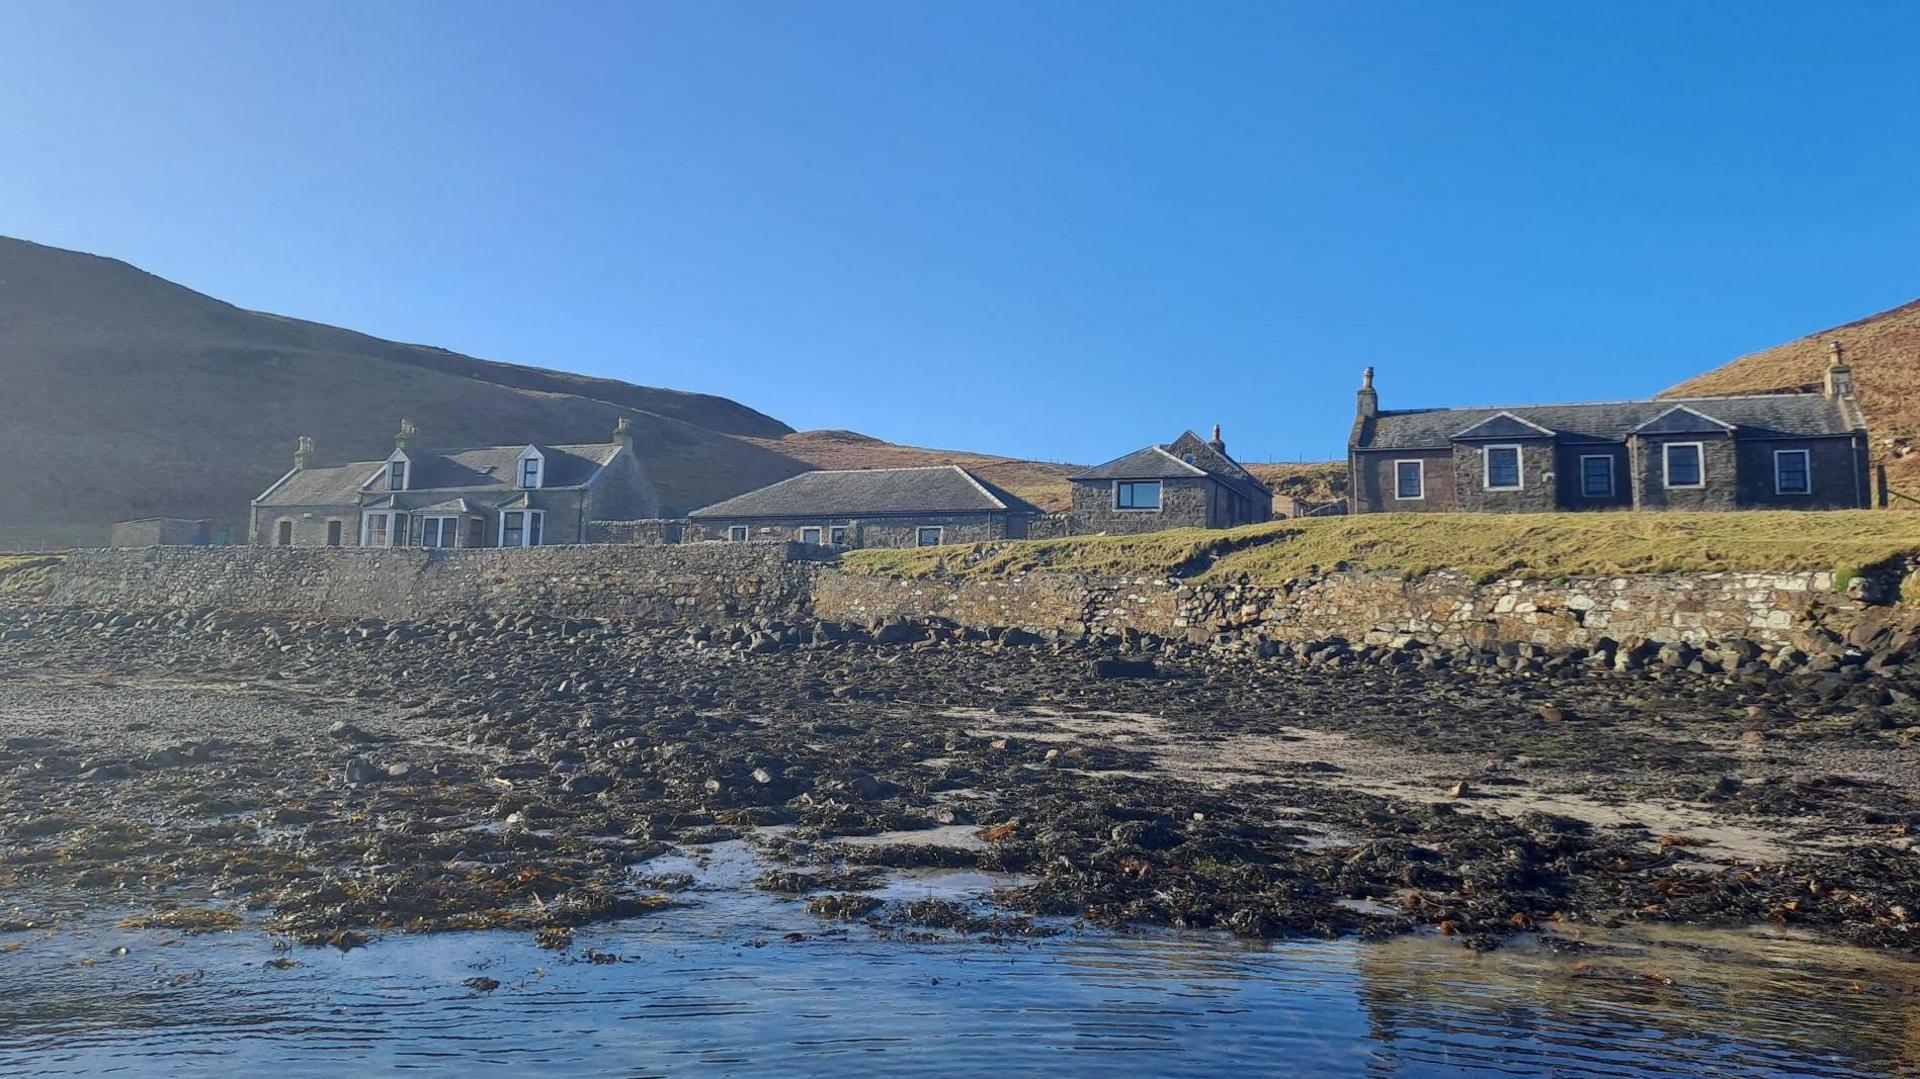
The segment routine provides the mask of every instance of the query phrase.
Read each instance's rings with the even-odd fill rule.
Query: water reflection
[[[859,930],[834,937],[786,904],[750,920],[676,917],[581,933],[570,956],[540,951],[518,933],[396,938],[350,954],[302,950],[293,969],[273,969],[268,941],[253,932],[188,940],[102,928],[34,938],[0,960],[0,1071],[10,1074],[275,1072],[287,1076],[409,1070],[773,1074],[860,1071],[871,1074],[1080,1074],[1117,1069],[1179,1076],[1225,1072],[1409,1076],[1497,1072],[1508,1075],[1915,1075],[1914,969],[1870,955],[1792,941],[1700,936],[1616,946],[1577,958],[1524,949],[1477,956],[1447,941],[1306,942],[1261,949],[1213,937],[1067,937],[1034,944],[900,944]],[[461,985],[480,974],[502,983],[488,994]],[[589,949],[620,956],[619,962],[588,962]]]

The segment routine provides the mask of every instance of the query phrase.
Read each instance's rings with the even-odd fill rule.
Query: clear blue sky
[[[1332,457],[1341,452],[1360,366],[1376,365],[1385,407],[1615,397],[1650,393],[1726,358],[1920,297],[1920,4],[1048,3],[28,3],[0,0],[0,233],[112,255],[235,303],[485,356],[729,395],[801,427],[849,427],[897,441],[1090,462],[1218,421],[1243,458]]]

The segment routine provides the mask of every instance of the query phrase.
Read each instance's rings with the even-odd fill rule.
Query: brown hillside
[[[1818,388],[1828,359],[1828,343],[1838,340],[1855,375],[1860,403],[1871,429],[1874,458],[1888,466],[1890,484],[1895,491],[1920,498],[1920,454],[1910,453],[1920,429],[1920,299],[1892,309],[1739,358],[1669,389],[1662,396],[1764,393]]]
[[[631,418],[663,499],[674,509],[694,507],[803,470],[805,464],[732,435],[779,437],[787,426],[728,399],[484,361],[308,322],[242,310],[110,259],[0,237],[0,454],[16,465],[0,471],[0,549],[98,541],[113,520],[156,514],[207,517],[232,526],[244,519],[246,502],[287,469],[295,436],[314,435],[322,462],[384,457],[401,416],[414,419],[428,444],[451,446],[526,441],[602,441],[621,414]]]
[[[811,468],[886,467],[952,461],[1046,505],[1064,504],[1066,467],[1000,457],[893,446],[846,431],[797,434],[777,420],[725,398],[476,359],[441,349],[397,343],[298,319],[243,310],[114,260],[0,237],[0,454],[16,465],[0,471],[0,551],[102,542],[112,521],[151,515],[205,517],[238,530],[249,500],[289,468],[294,438],[313,435],[320,463],[383,458],[402,417],[415,421],[424,445],[447,447],[516,442],[575,443],[603,440],[619,416],[628,416],[667,512],[684,512]]]
[[[960,451],[938,450],[892,444],[844,429],[793,433],[778,439],[750,439],[754,443],[819,469],[899,468],[943,464],[958,464],[1048,510],[1065,509],[1071,502],[1065,477],[1080,466],[1032,461]]]

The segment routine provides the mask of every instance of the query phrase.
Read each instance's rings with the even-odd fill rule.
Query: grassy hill
[[[1841,578],[1920,552],[1920,515],[1857,511],[1822,513],[1760,511],[1743,513],[1382,514],[1287,521],[1228,530],[1183,529],[1135,536],[1095,536],[992,544],[849,552],[842,563],[853,572],[919,577],[996,578],[1037,571],[1251,580],[1272,585],[1338,566],[1417,576],[1439,569],[1454,569],[1479,579],[1751,570],[1833,571]]]
[[[1828,343],[1838,340],[1855,375],[1860,403],[1870,425],[1875,460],[1887,465],[1892,489],[1920,499],[1920,454],[1912,453],[1920,428],[1920,299],[1895,308],[1736,359],[1719,368],[1687,380],[1665,392],[1665,396],[1761,393],[1818,388],[1828,361]],[[1894,505],[1915,508],[1916,504],[1895,498]]]
[[[289,467],[295,436],[312,435],[320,463],[384,457],[401,418],[413,419],[426,446],[601,441],[621,415],[633,420],[639,449],[669,510],[685,511],[815,467],[874,467],[953,462],[967,465],[1012,488],[1046,490],[1067,468],[984,455],[894,446],[847,432],[797,433],[778,420],[725,398],[479,359],[436,348],[392,342],[339,328],[235,307],[111,259],[0,237],[0,454],[14,466],[0,470],[0,551],[101,542],[111,521],[151,515],[207,517],[237,529],[250,499]]]

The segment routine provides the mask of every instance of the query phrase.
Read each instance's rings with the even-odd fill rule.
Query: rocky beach
[[[1253,651],[1130,635],[1065,640],[928,623],[759,622],[696,628],[529,616],[406,622],[283,617],[198,610],[20,605],[0,611],[0,945],[106,909],[127,925],[185,933],[259,927],[287,946],[361,947],[395,934],[506,928],[564,950],[583,926],[633,917],[673,919],[689,877],[662,866],[740,840],[766,868],[748,884],[806,911],[822,933],[852,922],[911,941],[1177,926],[1260,939],[1433,934],[1489,949],[1527,937],[1575,948],[1558,927],[1777,925],[1843,943],[1912,952],[1920,942],[1920,676],[1897,633],[1794,649],[1653,647],[1590,651],[1308,642]],[[980,869],[1002,884],[983,901],[887,897],[887,874],[931,867]]]

